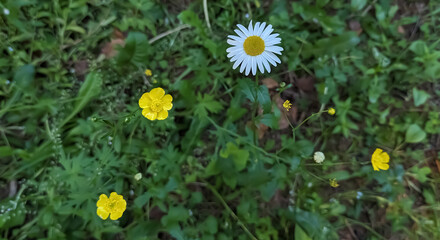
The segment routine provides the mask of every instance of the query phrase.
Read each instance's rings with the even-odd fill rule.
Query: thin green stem
[[[234,212],[228,205],[219,192],[213,187],[209,184],[210,183],[205,182],[206,185],[205,185],[217,198],[222,204],[229,213],[237,222],[237,223],[245,232],[252,240],[257,240],[257,239],[249,230],[245,225],[238,217]]]
[[[345,218],[345,219],[353,223],[354,224],[359,225],[363,227],[368,230],[376,236],[381,239],[385,239],[383,240],[387,239],[383,237],[383,236],[376,232],[376,231],[366,224],[362,222],[358,221],[357,220],[346,217]]]
[[[275,158],[278,163],[280,161],[278,160],[282,160],[286,162],[288,162],[282,158],[277,156],[277,155],[266,152],[265,150],[259,147],[252,143],[244,141],[244,142],[256,150],[257,150],[269,157]],[[242,136],[238,135],[238,134],[220,126],[212,119],[209,117],[206,118],[217,128],[217,129],[225,132],[237,138],[242,138]]]

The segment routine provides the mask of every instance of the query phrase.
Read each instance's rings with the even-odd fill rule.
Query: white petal
[[[251,20],[248,27],[249,35],[249,36],[253,36],[254,34],[254,32],[252,24],[252,20]]]
[[[240,56],[242,53],[238,52],[234,54],[230,60],[232,62],[236,61]]]
[[[243,42],[238,41],[230,39],[227,39],[227,43],[231,45],[235,45],[234,46],[243,44]]]
[[[269,64],[267,60],[267,58],[266,60],[263,56],[262,58],[262,62],[268,73],[272,72],[271,71],[270,65]]]
[[[262,74],[263,72],[264,74],[264,68],[262,63],[263,59],[264,58],[260,55],[256,57],[256,60],[258,68]]]
[[[234,47],[230,47],[226,49],[226,53],[227,51],[228,53],[243,49],[243,47],[241,46],[232,46]]]
[[[269,41],[265,41],[265,46],[267,47],[275,45],[281,43],[281,39],[279,38],[277,38],[277,39]]]
[[[243,39],[238,36],[232,35],[228,35],[228,38],[230,38],[234,40],[239,41]]]
[[[251,71],[252,63],[252,57],[248,56],[247,58],[248,62],[247,61],[245,73],[246,76],[249,75],[250,69]]]
[[[268,36],[263,40],[268,41],[269,41],[278,37],[280,35],[276,33],[274,34],[272,34]]]
[[[234,63],[233,68],[234,69],[236,69],[240,64],[241,63],[243,62],[246,56],[245,54],[241,54],[240,56],[239,54],[237,61]]]
[[[257,70],[257,66],[256,57],[252,57],[252,73],[255,77]]]
[[[249,56],[247,55],[246,54],[240,68],[240,73],[242,73],[245,69],[248,64],[249,60]]]
[[[260,22],[257,22],[255,25],[253,35],[258,36],[258,31],[260,26]]]
[[[246,37],[249,37],[250,35],[249,31],[242,25],[241,24],[237,24],[237,25],[242,32],[243,32]]]
[[[270,47],[266,47],[265,50],[266,51],[271,52],[276,54],[281,55],[281,51],[284,50],[280,47],[276,46],[268,46]]]
[[[271,59],[280,64],[281,62],[279,58],[274,54],[270,52],[267,52],[267,53]]]
[[[268,26],[263,32],[260,37],[263,39],[265,39],[268,35],[269,37],[270,32],[271,34],[273,30],[272,27],[272,25],[268,25]]]
[[[241,31],[237,29],[234,30],[240,38],[245,39],[246,37],[246,35]]]
[[[261,36],[262,33],[265,28],[266,24],[266,22],[263,22],[260,26],[260,27],[255,35],[260,36]]]
[[[262,55],[268,62],[274,66],[275,66],[277,65],[275,61],[268,55],[268,52],[264,51],[262,54]]]

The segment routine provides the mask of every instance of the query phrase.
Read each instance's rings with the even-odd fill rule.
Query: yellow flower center
[[[258,36],[251,36],[247,38],[246,39],[243,44],[244,51],[249,55],[252,56],[257,56],[261,54],[262,54],[265,49],[265,44],[262,38]]]
[[[161,100],[153,100],[151,105],[150,107],[153,112],[161,112],[163,109],[163,105]]]

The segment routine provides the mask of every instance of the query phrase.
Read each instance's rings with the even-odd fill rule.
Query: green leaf
[[[406,132],[405,141],[408,143],[415,143],[423,141],[426,137],[426,134],[420,126],[416,124],[412,124],[407,130]]]
[[[275,179],[274,179],[259,187],[260,192],[263,199],[263,200],[268,201],[272,198],[275,193],[277,189],[277,185],[278,185]]]
[[[245,78],[247,79],[240,79],[239,82],[239,87],[241,90],[252,103],[256,102],[262,105],[263,108],[265,113],[270,112],[271,110],[271,100],[269,92],[266,86],[263,85],[259,86],[254,82],[249,79]]]
[[[125,46],[119,50],[118,54],[117,59],[118,64],[123,66],[128,63],[132,63],[136,66],[141,66],[147,64],[148,60],[148,57],[150,53],[150,45],[145,34],[137,32],[130,32],[125,40]]]
[[[216,113],[220,112],[223,108],[223,107],[219,101],[214,100],[214,95],[205,94],[203,97],[199,94],[197,97],[198,103],[195,107],[194,113],[200,117],[206,116],[208,115],[208,111],[211,113]]]
[[[297,224],[295,227],[295,231],[294,235],[295,235],[294,239],[297,240],[312,240],[312,238],[310,238],[304,230]]]
[[[233,161],[237,171],[239,171],[243,170],[246,166],[247,162],[249,158],[249,153],[247,150],[239,149],[234,143],[230,142],[228,142],[225,150],[224,150],[220,152],[220,156],[223,158],[231,158]]]
[[[427,54],[428,54],[429,50],[425,42],[421,41],[422,40],[418,40],[413,42],[412,43],[409,48],[409,49],[417,55],[419,56],[423,56]]]
[[[367,2],[367,0],[351,0],[351,8],[354,10],[359,11],[363,9]]]
[[[418,90],[417,88],[413,88],[414,105],[417,107],[425,103],[430,96],[428,93],[422,90]]]
[[[196,13],[190,10],[185,10],[178,15],[178,18],[184,23],[191,25],[191,26],[196,28],[199,33],[203,36],[205,36],[206,35],[204,30],[203,23],[199,18]]]
[[[13,149],[11,147],[7,146],[0,146],[0,157],[4,157],[11,156],[13,153]]]
[[[209,215],[205,220],[203,223],[203,227],[204,231],[210,233],[210,234],[214,234],[218,232],[218,223],[216,219],[216,218],[211,215]]]
[[[12,81],[16,84],[17,88],[23,91],[30,90],[34,80],[35,70],[34,66],[29,64],[23,66],[18,69],[17,70]]]
[[[269,92],[266,86],[264,85],[262,85],[258,87],[257,92],[257,100],[263,107],[264,112],[267,113],[271,111],[271,100]]]
[[[239,88],[252,103],[256,101],[257,97],[255,91],[255,83],[249,79],[247,78],[245,79],[240,79],[238,80],[239,84]]]
[[[428,176],[431,172],[431,169],[428,167],[418,168],[420,167],[413,167],[411,170],[411,172],[415,173],[416,177],[417,180],[422,183],[426,182],[428,179],[427,174]]]
[[[71,114],[62,122],[61,127],[65,124],[80,111],[95,97],[100,94],[102,81],[101,77],[98,73],[94,72],[90,72],[87,76],[79,91],[78,96],[77,94],[76,100],[73,111],[71,111]]]
[[[176,206],[178,207],[171,207],[169,210],[167,215],[161,218],[161,221],[164,226],[172,225],[173,224],[186,221],[189,217],[189,211],[185,208],[181,206]]]
[[[305,45],[303,53],[304,57],[308,58],[312,56],[321,57],[324,55],[334,55],[342,53],[352,49],[360,42],[360,40],[355,32],[346,32],[334,37],[327,38],[323,38],[319,40],[313,44],[309,44]]]

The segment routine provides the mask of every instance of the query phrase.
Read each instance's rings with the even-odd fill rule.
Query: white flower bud
[[[324,153],[317,151],[319,152],[315,152],[314,155],[314,161],[317,163],[321,163],[325,160],[325,156]]]
[[[142,174],[140,173],[138,173],[134,175],[135,180],[138,181],[141,179],[142,179]]]

